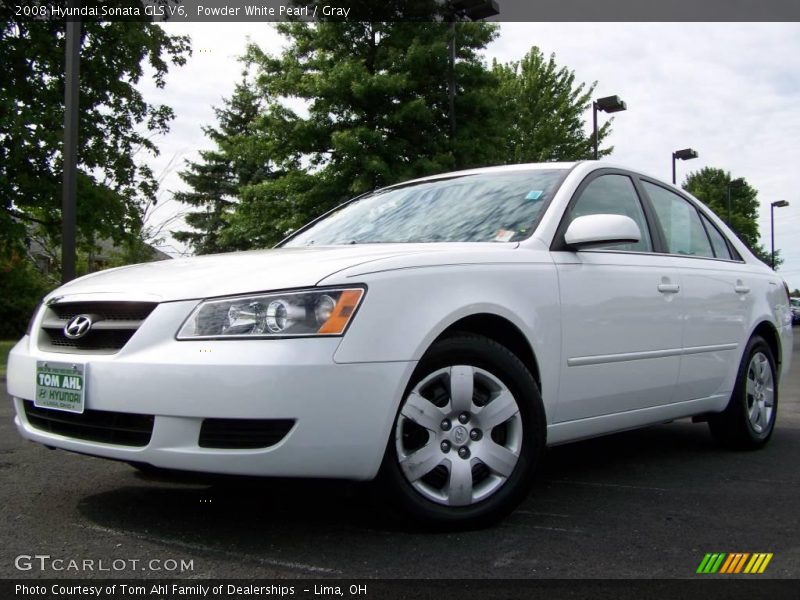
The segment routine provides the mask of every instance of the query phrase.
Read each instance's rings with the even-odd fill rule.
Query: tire
[[[734,388],[728,405],[724,411],[709,418],[709,425],[712,435],[718,443],[725,447],[743,450],[753,450],[761,448],[768,442],[773,433],[776,419],[778,402],[778,381],[775,359],[769,346],[762,337],[755,335],[748,342],[738,371]]]
[[[535,467],[544,450],[546,434],[545,415],[539,390],[531,374],[521,361],[505,347],[485,337],[471,334],[458,334],[437,342],[430,348],[418,365],[403,396],[386,449],[379,479],[382,489],[395,507],[425,527],[444,530],[475,528],[491,525],[509,513],[527,496]]]

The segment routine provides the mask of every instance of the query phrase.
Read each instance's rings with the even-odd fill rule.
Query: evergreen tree
[[[552,54],[547,60],[537,47],[533,47],[521,61],[503,65],[494,62],[493,71],[499,81],[495,100],[506,119],[504,123],[505,141],[499,162],[516,163],[580,160],[593,157],[593,133],[585,130],[584,113],[591,104],[596,82],[588,86],[583,83],[576,84],[574,73],[565,67],[558,67]],[[602,141],[610,132],[610,121],[598,129],[598,142]],[[612,148],[600,149],[600,157],[612,153]]]
[[[187,168],[178,175],[192,190],[173,194],[176,199],[198,209],[190,212],[185,217],[185,221],[194,230],[174,232],[175,239],[190,245],[198,255],[238,249],[241,245],[222,238],[222,232],[227,226],[227,220],[243,186],[255,184],[269,176],[268,158],[251,143],[255,138],[255,124],[262,109],[261,102],[245,79],[237,85],[231,98],[223,101],[223,107],[215,109],[218,127],[204,127],[204,133],[215,145],[214,149],[200,152],[201,162],[186,161]]]
[[[342,202],[370,190],[417,177],[459,169],[517,162],[583,159],[591,153],[591,136],[585,132],[583,118],[595,85],[577,84],[574,73],[543,57],[536,47],[519,63],[487,67],[480,54],[498,33],[495,23],[436,20],[442,5],[432,0],[419,0],[415,8],[428,10],[427,17],[419,22],[287,22],[276,27],[288,40],[284,51],[276,57],[251,44],[244,59],[254,71],[255,93],[261,103],[260,112],[246,132],[232,137],[220,127],[218,149],[203,156],[201,165],[191,165],[184,179],[194,190],[180,199],[206,208],[206,213],[191,217],[199,236],[188,241],[214,237],[213,249],[270,247],[299,227]],[[268,175],[246,184],[226,169],[231,154],[239,151],[256,155],[269,169]],[[448,82],[451,71],[448,48],[451,38],[455,43],[455,130],[451,129]],[[609,134],[608,123],[600,131],[601,140]]]
[[[314,25],[294,22],[278,24],[278,30],[289,38],[289,45],[280,57],[271,56],[251,45],[246,58],[257,68],[257,86],[268,107],[259,123],[258,138],[280,170],[280,176],[244,188],[226,237],[258,246],[270,246],[296,228],[348,198],[382,186],[418,176],[493,162],[492,138],[476,139],[474,132],[493,118],[488,91],[494,81],[477,54],[495,35],[495,26],[484,23],[457,23],[458,55],[455,72],[458,89],[456,98],[457,136],[450,139],[447,89],[449,25],[443,22],[379,23],[323,22]],[[303,108],[293,108],[300,100]]]

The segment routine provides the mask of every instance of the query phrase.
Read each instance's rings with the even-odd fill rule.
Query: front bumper
[[[214,473],[269,476],[369,479],[377,475],[399,402],[415,362],[337,364],[333,357],[341,339],[227,340],[175,341],[172,335],[197,302],[160,303],[124,348],[114,355],[65,354],[38,350],[36,338],[25,336],[10,353],[7,385],[16,407],[15,424],[23,437],[46,445],[80,453],[174,469]],[[77,439],[35,428],[26,417],[23,400],[33,400],[37,359],[86,364],[86,410],[154,415],[153,433],[145,447],[134,447]],[[296,422],[286,436],[272,447],[253,449],[228,449],[201,447],[198,442],[203,419],[292,419]]]

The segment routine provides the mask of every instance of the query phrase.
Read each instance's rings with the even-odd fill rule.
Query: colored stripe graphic
[[[696,572],[705,574],[712,573],[716,573],[726,556],[726,553],[707,553]]]
[[[706,553],[703,559],[697,569],[697,574],[738,574],[742,573],[747,574],[756,574],[764,573],[767,566],[773,557],[773,553]]]
[[[764,558],[764,554],[756,553],[752,555],[752,557],[749,562],[745,568],[744,573],[748,574],[751,573],[757,573],[757,570],[762,562]]]
[[[743,553],[739,555],[739,559],[734,566],[732,566],[730,572],[735,573],[740,573],[748,557],[750,556],[749,553]]]
[[[705,570],[707,565],[710,560],[712,555],[708,553],[706,553],[698,568],[697,569],[696,573],[705,573]]]
[[[723,569],[719,572],[728,574],[733,573],[737,573],[742,570],[742,567],[744,567],[744,563],[750,555],[745,553],[737,552],[731,555],[733,559],[727,569]]]
[[[709,573],[716,573],[720,567],[726,555],[725,553],[720,553],[717,558],[715,562],[711,563]]]
[[[773,556],[773,553],[767,553],[765,558],[760,567],[758,571],[758,573],[763,573],[765,570],[768,564],[771,560]]]
[[[720,573],[727,573],[733,563],[734,563],[738,556],[737,554],[729,554],[727,558],[720,569]]]

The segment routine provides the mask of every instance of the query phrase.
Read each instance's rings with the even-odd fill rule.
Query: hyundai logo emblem
[[[81,338],[89,332],[92,326],[92,319],[90,315],[82,314],[74,317],[68,322],[63,331],[66,337],[73,340]]]
[[[456,444],[464,444],[467,440],[469,436],[466,428],[461,426],[457,426],[453,431],[453,437]]]

